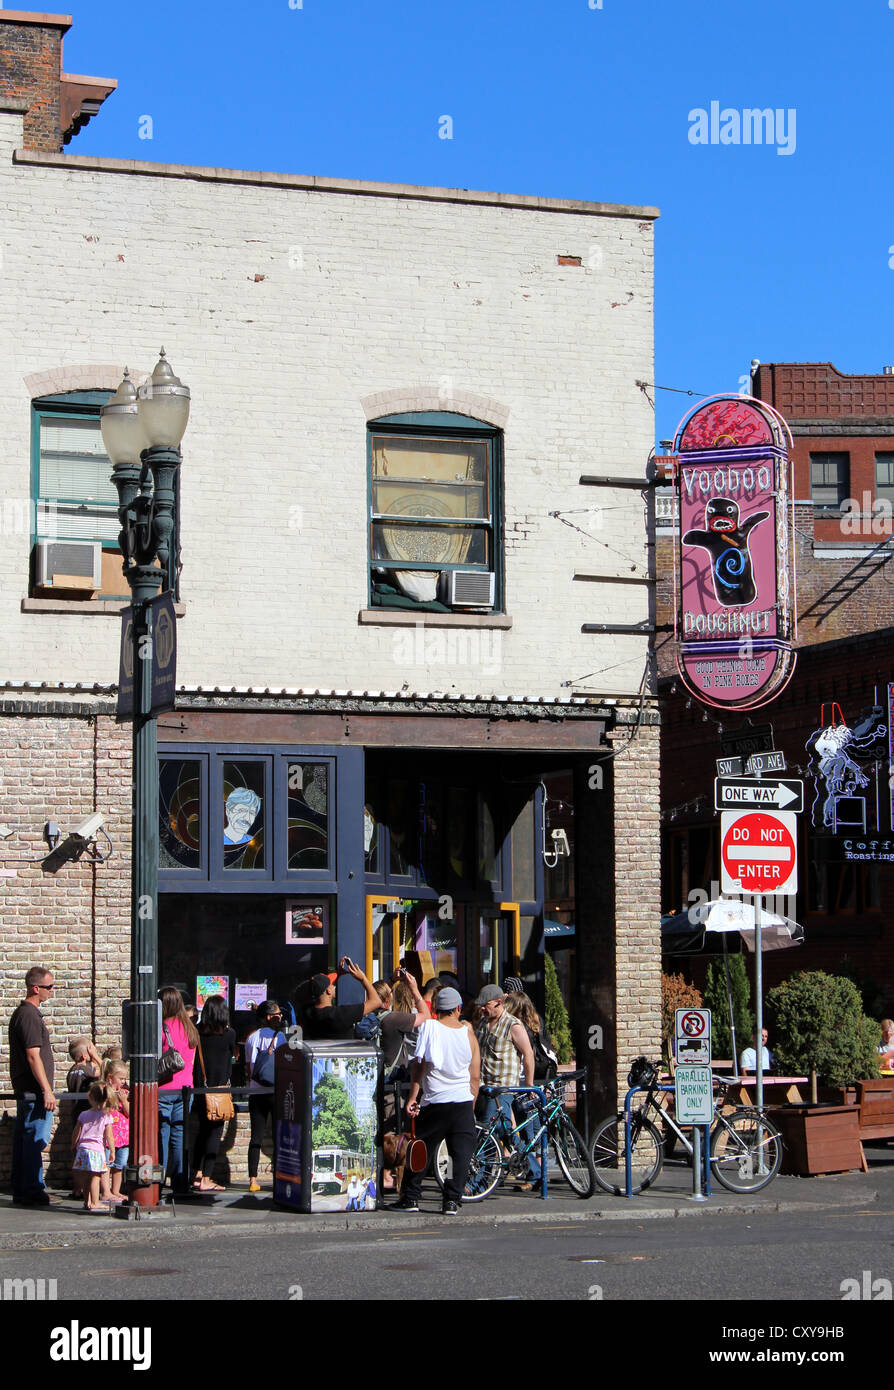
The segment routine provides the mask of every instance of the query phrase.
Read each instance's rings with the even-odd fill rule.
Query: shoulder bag
[[[229,1090],[230,1082],[226,1081],[227,1092],[210,1093],[205,1095],[206,1116],[209,1123],[227,1122],[233,1119],[235,1115],[235,1109],[232,1097]],[[203,1082],[204,1087],[208,1085],[201,1043],[199,1038],[198,1051]]]
[[[159,1086],[170,1082],[175,1074],[185,1069],[186,1063],[178,1050],[174,1047],[167,1024],[163,1024],[163,1032],[168,1045],[168,1050],[163,1051],[157,1065],[157,1079]]]

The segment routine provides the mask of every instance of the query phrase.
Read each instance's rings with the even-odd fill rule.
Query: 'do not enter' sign
[[[722,875],[721,892],[760,894],[792,894],[797,892],[797,822],[794,812],[760,812],[724,813],[721,817],[721,845]]]

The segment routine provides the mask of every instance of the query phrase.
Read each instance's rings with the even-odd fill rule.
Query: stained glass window
[[[189,868],[198,869],[201,865],[201,770],[199,761],[174,759],[165,759],[159,765],[159,869]]]
[[[290,762],[288,766],[288,869],[326,869],[329,864],[329,820],[328,765],[323,763]]]
[[[223,863],[225,869],[263,869],[265,865],[265,845],[263,803],[265,792],[265,764],[257,762],[223,762]]]

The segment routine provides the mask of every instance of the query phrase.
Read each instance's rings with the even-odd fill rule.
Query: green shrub
[[[701,992],[693,985],[689,984],[681,974],[666,975],[662,973],[661,982],[662,1004],[662,1044],[664,1055],[670,1057],[675,1030],[675,1013],[678,1008],[702,1007],[703,1001]]]
[[[545,1012],[545,1024],[560,1063],[565,1064],[573,1059],[573,1046],[568,1012],[559,987],[555,964],[547,951],[544,957]]]
[[[831,1086],[848,1086],[858,1080],[878,1077],[878,1055],[876,1049],[881,1036],[878,1024],[864,1015],[859,991],[849,979],[815,971],[801,972],[768,992],[767,1003],[775,1027],[770,1043],[779,1070],[791,1074],[806,1072],[811,1076],[811,1100],[816,1098],[816,1078]]]
[[[738,1058],[734,1058],[729,1016],[726,976],[723,961],[711,961],[707,967],[706,984],[704,995],[705,1006],[712,1010],[712,1055],[721,1058],[733,1058],[735,1068],[738,1064]],[[736,1033],[736,1043],[739,1054],[750,1045],[756,1020],[750,1006],[751,992],[744,954],[738,953],[729,956],[730,987]]]

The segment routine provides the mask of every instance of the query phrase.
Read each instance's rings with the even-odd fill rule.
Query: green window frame
[[[381,417],[368,425],[368,508],[369,602],[376,607],[451,612],[433,589],[440,573],[465,570],[494,575],[494,613],[503,610],[502,432],[482,421],[452,412],[427,412]]]
[[[117,491],[111,481],[112,466],[101,444],[100,409],[114,394],[109,390],[64,393],[32,400],[31,492],[32,504],[32,555],[39,540],[100,542],[104,552],[120,553]],[[179,594],[179,476],[175,480],[174,531],[166,587]],[[122,573],[114,593],[106,592],[103,597],[129,597],[129,589]]]

